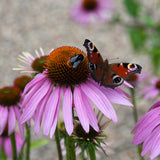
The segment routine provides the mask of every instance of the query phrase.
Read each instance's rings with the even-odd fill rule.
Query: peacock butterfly
[[[141,66],[137,64],[125,63],[117,63],[109,64],[108,60],[107,59],[104,61],[101,55],[97,49],[94,45],[90,40],[86,39],[83,45],[84,45],[87,51],[87,53],[89,64],[89,70],[91,74],[91,77],[97,82],[106,87],[114,88],[120,85],[126,80],[136,73],[141,73],[142,66],[141,68]]]

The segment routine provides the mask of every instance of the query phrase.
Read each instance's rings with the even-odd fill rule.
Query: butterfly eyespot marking
[[[112,75],[113,83],[120,84],[123,82],[123,79],[117,75],[115,74]]]
[[[92,50],[93,52],[94,47],[93,43],[90,42],[88,45],[90,50]]]
[[[93,71],[97,69],[97,65],[92,63],[89,63],[89,68],[91,72],[95,72]]]
[[[128,64],[128,69],[132,71],[134,71],[138,69],[137,65],[135,64]]]

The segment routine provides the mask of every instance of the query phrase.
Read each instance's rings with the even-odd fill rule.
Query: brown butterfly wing
[[[130,78],[130,76],[134,75],[136,73],[141,73],[142,66],[141,68],[141,66],[137,64],[123,63],[118,63],[116,64],[110,64],[110,67],[113,72],[122,78],[126,80],[126,79]]]
[[[114,88],[120,85],[124,82],[124,79],[122,78],[118,75],[113,72],[110,65],[107,66],[109,67],[104,69],[103,78],[101,84],[102,85],[106,87]]]
[[[87,51],[87,54],[89,62],[89,70],[93,79],[97,82],[100,82],[102,80],[103,72],[102,68],[103,60],[102,56],[101,56],[96,47],[90,40],[86,39],[84,43],[84,45]]]

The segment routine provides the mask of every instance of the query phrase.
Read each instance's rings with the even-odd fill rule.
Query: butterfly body
[[[141,66],[137,64],[125,63],[117,63],[109,64],[108,60],[106,59],[104,62],[102,57],[100,54],[97,49],[90,40],[86,39],[84,43],[84,47],[85,46],[87,50],[87,54],[89,62],[89,68],[91,75],[92,78],[101,85],[105,86],[106,87],[114,88],[120,85],[127,79],[131,76],[136,73],[140,73],[142,68]]]

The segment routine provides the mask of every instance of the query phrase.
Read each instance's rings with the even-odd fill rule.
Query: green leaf
[[[31,143],[31,148],[34,149],[32,148],[37,148],[48,144],[49,142],[49,140],[37,140],[39,141],[35,141]]]
[[[138,1],[134,0],[124,0],[124,4],[129,15],[135,18],[138,17],[140,9],[140,5],[142,4],[138,3]]]
[[[155,25],[155,22],[153,18],[147,14],[146,14],[142,16],[141,20],[144,24],[145,25],[151,27]]]
[[[144,28],[140,27],[135,27],[129,26],[127,29],[131,42],[134,49],[137,50],[144,48],[146,40],[147,40],[147,34]]]

